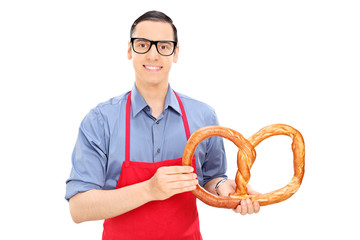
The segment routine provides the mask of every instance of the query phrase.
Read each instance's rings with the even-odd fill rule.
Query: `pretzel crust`
[[[182,159],[182,165],[191,166],[193,155],[198,144],[207,138],[215,136],[221,136],[231,141],[239,148],[237,161],[238,169],[235,180],[237,186],[235,192],[226,197],[220,196],[216,196],[208,192],[199,185],[191,192],[198,198],[205,203],[211,206],[221,208],[234,208],[239,205],[241,200],[249,198],[253,201],[258,201],[261,206],[269,205],[283,201],[289,198],[299,189],[304,175],[305,165],[305,149],[303,137],[300,132],[290,126],[282,124],[275,124],[263,128],[248,139],[246,139],[239,133],[229,128],[218,126],[210,126],[199,129],[193,133],[186,144]],[[256,152],[254,148],[262,141],[274,135],[286,135],[292,138],[292,144],[294,171],[294,175],[289,184],[282,188],[265,194],[255,195],[247,195],[247,190],[246,186],[250,178],[250,170],[256,158]]]

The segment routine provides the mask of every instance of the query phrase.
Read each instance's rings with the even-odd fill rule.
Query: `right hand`
[[[154,175],[149,181],[150,193],[154,200],[164,200],[176,194],[185,192],[195,190],[198,183],[197,176],[193,171],[194,171],[193,167],[189,166],[172,166],[168,167],[160,167]]]

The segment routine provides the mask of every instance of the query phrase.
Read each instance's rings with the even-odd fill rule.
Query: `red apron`
[[[141,239],[152,240],[167,239],[202,240],[200,232],[198,215],[195,196],[190,191],[185,193],[177,194],[165,200],[159,201],[152,201],[126,213],[110,219],[106,219],[104,222],[103,240],[122,239],[129,239],[134,240]],[[131,91],[127,97],[126,114],[126,129],[125,152],[125,160],[122,166],[120,177],[117,184],[116,189],[148,180],[154,175],[159,167],[165,166],[182,165],[182,158],[175,159],[152,163],[136,162],[130,161],[130,123],[131,101]],[[183,104],[178,96],[174,91],[180,106],[187,139],[191,136]],[[192,163],[195,169],[195,156]]]

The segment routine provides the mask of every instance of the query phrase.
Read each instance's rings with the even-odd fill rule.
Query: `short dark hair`
[[[149,11],[140,16],[138,19],[136,19],[131,27],[130,34],[130,38],[133,37],[133,34],[137,25],[138,24],[143,21],[156,21],[169,23],[172,26],[174,38],[174,41],[178,42],[177,30],[174,24],[173,23],[172,19],[162,12],[153,10],[154,11]]]

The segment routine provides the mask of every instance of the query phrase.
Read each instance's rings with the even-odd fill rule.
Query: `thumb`
[[[248,184],[247,187],[247,191],[248,195],[257,195],[262,194],[254,190],[251,186],[251,185]]]

